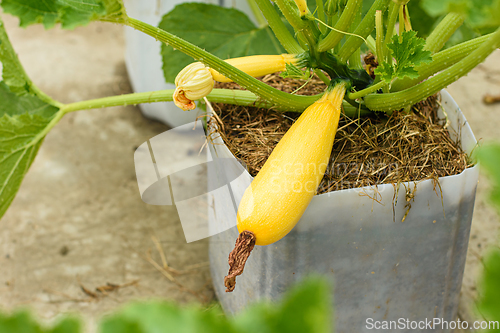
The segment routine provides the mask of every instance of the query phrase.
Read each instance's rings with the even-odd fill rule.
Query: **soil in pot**
[[[338,190],[390,183],[402,183],[427,179],[434,179],[438,187],[438,177],[454,175],[460,173],[472,164],[466,153],[461,150],[460,143],[452,140],[448,132],[446,119],[439,119],[437,113],[440,104],[439,93],[413,106],[410,113],[394,112],[389,118],[384,114],[376,113],[371,117],[352,119],[342,114],[335,139],[330,161],[323,179],[318,189],[318,194]],[[218,132],[232,153],[246,165],[250,174],[255,177],[272,151],[286,131],[301,114],[293,112],[283,112],[256,108],[214,103],[213,107],[216,114],[211,120],[218,122]],[[322,81],[314,77],[308,81],[285,79],[278,74],[263,76],[262,81],[285,92],[309,95],[321,93],[326,87]],[[218,87],[237,89],[242,89],[235,83],[219,83]]]

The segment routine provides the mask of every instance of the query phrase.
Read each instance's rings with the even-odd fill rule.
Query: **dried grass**
[[[452,142],[444,121],[437,118],[437,111],[439,106],[438,96],[434,96],[414,106],[409,114],[395,111],[391,117],[379,116],[360,119],[350,119],[342,114],[332,151],[330,163],[317,193],[325,193],[330,191],[389,183],[398,183],[431,179],[457,174],[470,166],[467,156],[460,148],[460,142]],[[301,114],[295,113],[286,113],[263,109],[221,104],[214,104],[214,109],[224,126],[219,126],[219,133],[233,154],[245,163],[252,177],[257,174],[280,139]],[[281,90],[291,92],[303,85],[305,81],[283,79],[277,75],[268,75],[262,80]],[[299,93],[306,95],[318,94],[326,87],[319,79],[313,78]],[[222,85],[226,88],[239,89],[235,83]]]

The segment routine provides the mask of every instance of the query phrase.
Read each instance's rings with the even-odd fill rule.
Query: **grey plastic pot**
[[[233,249],[238,232],[235,227],[210,238],[209,257],[215,291],[226,313],[236,313],[259,299],[277,300],[295,283],[311,273],[319,273],[332,281],[333,288],[335,333],[371,331],[367,321],[397,321],[401,318],[416,321],[437,318],[448,321],[455,321],[465,262],[479,171],[477,165],[457,175],[439,178],[440,187],[430,180],[402,184],[397,195],[392,184],[379,185],[376,190],[369,188],[342,190],[315,196],[296,227],[283,239],[269,246],[256,246],[246,265],[244,273],[238,277],[235,292],[226,294],[223,279],[228,270],[228,254]],[[460,141],[465,152],[470,153],[477,144],[474,136],[459,108],[447,92],[442,90],[442,103],[448,117],[451,137]],[[234,223],[236,216],[234,210],[225,208],[230,197],[211,192],[209,202],[213,203],[209,212],[209,226]],[[253,178],[246,172],[230,184],[236,206]],[[233,156],[219,138],[212,138],[215,144],[210,149],[221,158]],[[403,223],[402,218],[407,211],[406,190],[414,194],[409,212]],[[438,325],[433,332],[451,332]],[[408,332],[412,329],[397,329],[390,332]],[[379,203],[372,200],[377,195]]]

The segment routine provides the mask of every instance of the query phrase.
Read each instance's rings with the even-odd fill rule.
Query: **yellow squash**
[[[286,70],[286,64],[296,64],[300,60],[293,54],[282,54],[280,55],[258,55],[227,59],[224,61],[230,64],[253,77],[258,77],[277,72]],[[232,81],[213,69],[210,69],[214,80],[220,82],[232,82]]]
[[[342,81],[328,91],[317,101],[306,109],[286,133],[275,148],[262,168],[245,192],[238,209],[237,220],[238,232],[249,231],[255,235],[255,245],[266,245],[276,242],[292,230],[306,209],[322,179],[329,161],[334,139],[338,125],[342,102],[347,85]]]

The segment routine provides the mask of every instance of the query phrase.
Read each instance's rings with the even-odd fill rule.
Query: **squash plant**
[[[466,74],[500,46],[500,0],[471,1],[419,0],[420,12],[417,16],[439,17],[425,40],[413,28],[409,0],[316,0],[313,4],[301,0],[249,0],[259,23],[258,28],[239,11],[201,4],[181,5],[165,16],[158,28],[128,16],[122,0],[1,0],[1,6],[4,12],[19,16],[22,27],[41,22],[48,29],[57,24],[69,29],[95,20],[125,25],[143,32],[164,43],[163,49],[166,80],[173,81],[176,74],[177,89],[123,95],[65,104],[58,102],[39,89],[27,76],[10,43],[3,25],[0,20],[0,57],[3,80],[0,84],[0,217],[4,214],[14,197],[45,136],[65,114],[78,110],[173,100],[184,109],[194,108],[195,100],[205,97],[210,101],[299,112],[312,108],[333,90],[338,92],[330,108],[335,113],[341,104],[343,112],[350,117],[361,117],[376,112],[390,114],[395,110],[407,110],[416,103],[434,94]],[[328,85],[326,95],[302,96],[285,93],[252,77],[285,69],[284,76],[303,75],[313,71]],[[464,23],[473,31],[483,35],[443,49]],[[298,219],[294,217],[288,221],[278,223],[270,240],[275,241],[286,234]],[[212,89],[214,79],[221,81],[234,81],[247,90]],[[376,65],[362,66],[361,53],[369,49],[376,57]],[[298,140],[310,140],[304,135],[299,135],[283,151],[291,149]],[[304,208],[311,193],[305,193],[300,204]],[[262,58],[240,58],[257,54],[266,55]],[[323,150],[331,144],[326,135]],[[254,238],[253,243],[268,244]],[[302,178],[298,182],[307,182],[312,179]],[[183,70],[193,60],[198,62]],[[334,132],[336,124],[329,131]]]

